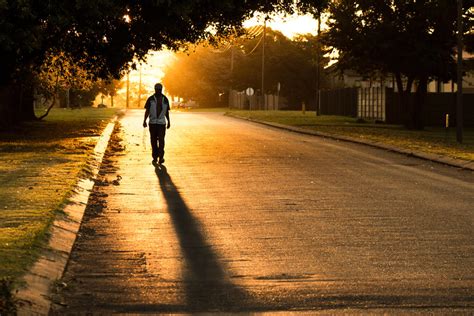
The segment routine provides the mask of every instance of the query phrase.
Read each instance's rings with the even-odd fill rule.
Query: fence
[[[357,88],[344,88],[340,89],[330,90],[325,90],[320,92],[320,110],[321,114],[326,115],[330,115],[349,116],[353,117],[357,116],[357,99],[358,95]]]
[[[449,123],[451,127],[456,125],[456,93],[427,93],[423,110],[423,123],[428,126],[444,126],[446,114],[449,114]],[[386,122],[392,124],[403,124],[407,119],[407,117],[415,103],[415,94],[410,94],[404,98],[399,94],[391,92],[392,93],[387,94],[386,115]],[[474,127],[474,94],[463,94],[463,112],[464,124],[465,126]]]
[[[386,103],[387,89],[390,94],[390,89],[382,87],[377,87],[373,88],[358,88],[357,109],[357,117],[366,119],[382,121],[386,121]]]
[[[265,94],[264,97],[265,98],[262,110],[278,110],[280,109],[280,105],[279,101],[281,101],[279,97],[279,96],[271,94]]]
[[[278,110],[282,108],[282,104],[283,99],[276,95],[268,94],[264,94],[264,100],[262,100],[262,97],[257,95],[247,96],[244,91],[240,92],[235,90],[231,90],[229,94],[229,106],[232,108],[247,110]]]
[[[377,120],[392,124],[404,124],[412,111],[416,97],[414,93],[411,93],[402,98],[400,94],[395,92],[390,88],[346,88],[326,91],[321,91],[320,96],[320,102],[321,114],[326,115],[336,115],[356,117],[373,120]],[[424,124],[428,126],[443,126],[445,121],[445,115],[449,113],[450,121],[450,125],[454,126],[456,123],[456,95],[453,93],[428,93],[426,97],[424,107],[422,111],[423,119]],[[467,126],[474,126],[474,94],[463,94],[463,110],[464,124]]]

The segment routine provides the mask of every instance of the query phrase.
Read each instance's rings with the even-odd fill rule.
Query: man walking
[[[149,97],[146,102],[145,107],[146,110],[142,127],[147,128],[147,119],[149,116],[149,128],[153,159],[152,163],[156,164],[158,158],[159,164],[165,163],[164,157],[165,137],[166,129],[170,129],[169,107],[170,109],[168,98],[162,94],[163,85],[159,83],[154,86],[155,90],[155,94]]]

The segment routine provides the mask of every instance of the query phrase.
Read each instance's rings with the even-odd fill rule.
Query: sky
[[[317,21],[310,15],[301,15],[293,14],[293,15],[285,17],[281,15],[274,16],[267,22],[267,26],[275,30],[281,31],[286,37],[292,38],[299,34],[305,34],[310,33],[314,35],[317,33]],[[264,16],[262,15],[255,15],[254,17],[244,22],[243,25],[244,27],[248,27],[256,25],[262,25]]]

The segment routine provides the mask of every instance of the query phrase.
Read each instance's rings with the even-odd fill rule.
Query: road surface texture
[[[63,279],[58,285],[53,314],[76,313],[113,313],[281,311],[339,312],[366,311],[459,312],[470,313],[474,311],[474,173],[364,146],[293,133],[230,118],[218,113],[171,113],[171,129],[167,131],[166,164],[156,168],[152,165],[148,136],[142,127],[143,111],[129,111],[121,122],[122,150],[114,150],[105,161],[102,180],[98,181]]]

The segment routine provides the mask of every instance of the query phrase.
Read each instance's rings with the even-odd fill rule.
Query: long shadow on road
[[[190,211],[173,182],[164,165],[155,166],[155,171],[173,223],[185,261],[184,274],[184,281],[187,299],[187,307],[192,311],[239,310],[248,299],[248,295],[243,290],[232,283],[229,278],[224,268],[219,262],[219,260],[211,245],[207,242],[199,223],[193,216]]]

